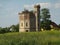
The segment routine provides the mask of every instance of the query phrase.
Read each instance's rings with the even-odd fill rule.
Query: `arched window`
[[[26,21],[26,26],[27,28],[28,24]]]
[[[21,26],[23,26],[23,23],[21,23]]]

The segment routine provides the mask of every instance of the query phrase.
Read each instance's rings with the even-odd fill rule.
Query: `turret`
[[[34,8],[34,13],[36,17],[36,31],[40,31],[40,5],[35,5]]]

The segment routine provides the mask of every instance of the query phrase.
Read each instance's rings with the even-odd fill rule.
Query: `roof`
[[[51,22],[51,25],[53,25],[53,27],[58,27],[58,26],[55,22]]]
[[[22,11],[21,13],[17,13],[20,15],[21,14],[31,13],[27,10]]]

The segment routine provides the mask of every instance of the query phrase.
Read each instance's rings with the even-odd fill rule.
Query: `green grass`
[[[30,32],[18,33],[19,32],[10,33],[0,34],[0,45],[60,45],[60,31],[44,31],[42,32]]]

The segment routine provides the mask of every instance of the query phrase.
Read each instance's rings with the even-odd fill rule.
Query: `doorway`
[[[25,31],[28,32],[28,30]]]

